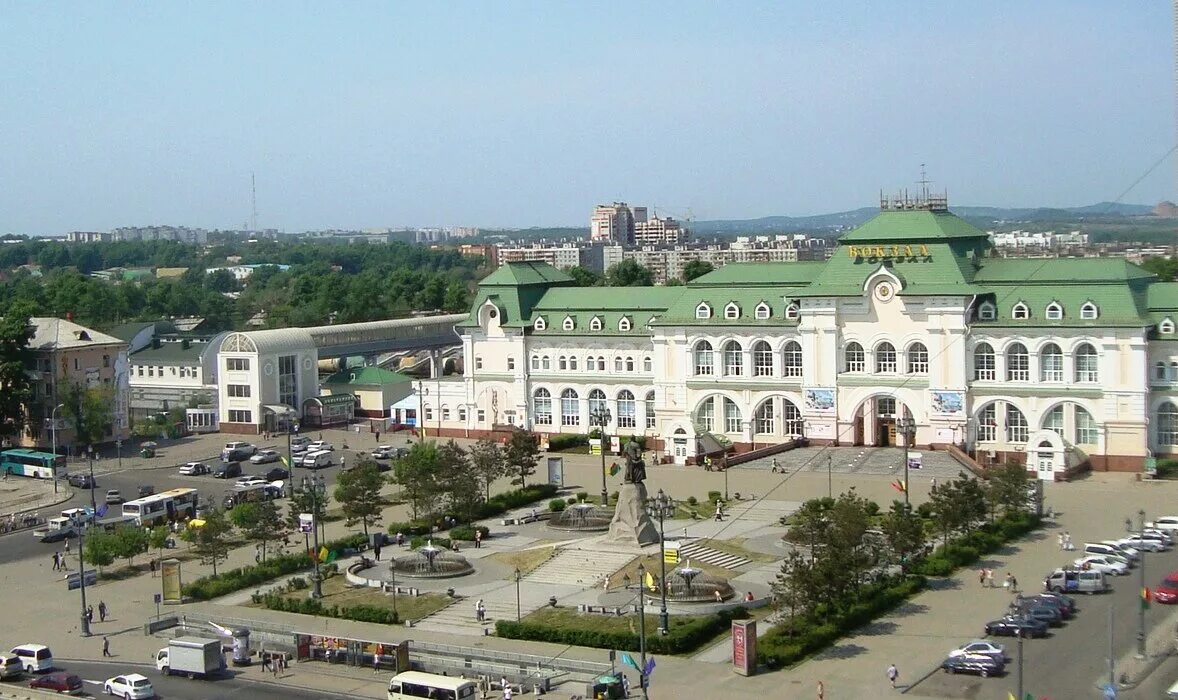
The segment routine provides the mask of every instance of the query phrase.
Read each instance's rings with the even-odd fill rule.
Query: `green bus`
[[[53,479],[66,476],[66,461],[64,456],[22,448],[0,451],[0,473],[37,478]]]

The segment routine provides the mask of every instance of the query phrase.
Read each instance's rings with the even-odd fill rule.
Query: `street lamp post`
[[[646,667],[647,663],[646,652],[645,617],[645,587],[644,589],[646,571],[643,564],[639,563],[637,570],[638,581],[637,585],[639,597],[638,609],[640,644],[640,666],[639,671],[640,685],[643,697],[648,699],[646,676]],[[631,581],[628,574],[624,576],[624,584],[629,587]]]
[[[51,412],[51,430],[52,452],[54,456],[54,493],[58,492],[57,474],[56,470],[57,448],[56,434],[57,424],[56,414],[58,410],[64,407],[64,403],[56,405]]]
[[[117,439],[116,442],[116,447],[118,463],[118,468],[121,472],[122,467],[121,456],[121,449],[122,439]]]
[[[608,506],[609,502],[608,491],[606,479],[606,442],[605,429],[612,418],[611,411],[607,408],[600,408],[590,412],[589,417],[592,424],[598,426],[600,437],[601,471],[602,488],[601,493],[601,502],[603,508]]]
[[[520,570],[517,567],[514,571],[514,578],[516,589],[517,615],[517,623],[521,621],[521,607],[520,586],[522,575]]]
[[[660,544],[660,595],[661,601],[659,634],[664,635],[669,634],[669,620],[667,607],[666,564],[664,524],[665,518],[673,514],[675,506],[674,501],[660,488],[655,496],[646,506],[649,514],[657,519],[659,524]]]
[[[721,459],[721,465],[724,477],[724,499],[726,503],[729,501],[728,472],[727,454],[724,454]]]
[[[908,458],[910,445],[915,433],[915,423],[913,419],[907,416],[903,416],[897,422],[897,427],[903,436],[904,440],[904,450],[903,454],[904,468],[904,502],[906,506],[909,505],[909,471]]]
[[[90,486],[90,493],[92,509],[92,513],[96,517],[97,513],[94,478],[94,452],[93,445],[88,445],[87,449],[89,466]]]
[[[313,534],[314,548],[313,554],[314,570],[312,576],[312,589],[310,597],[314,599],[322,599],[322,579],[320,567],[320,554],[319,525],[321,509],[320,504],[321,490],[325,490],[325,485],[321,476],[317,479],[313,476],[309,481],[309,488],[312,499]]]
[[[1138,563],[1140,594],[1143,598],[1138,607],[1138,628],[1136,636],[1137,646],[1137,658],[1146,658],[1146,618],[1145,611],[1146,579],[1144,550],[1140,550]],[[1144,534],[1145,525],[1145,512],[1142,508],[1138,511],[1139,521],[1139,529],[1134,530],[1131,518],[1126,518],[1126,530],[1132,533]]]
[[[397,609],[397,594],[396,571],[395,566],[396,562],[395,557],[390,557],[389,566],[392,590],[392,600],[394,620],[399,621],[399,617]]]
[[[832,491],[832,455],[828,452],[827,458],[828,476],[828,498],[833,498]]]
[[[84,528],[79,530],[78,550],[79,562],[79,577],[81,600],[81,605],[80,624],[81,636],[86,637],[91,637],[90,621],[87,612],[87,606],[85,576],[84,545],[85,545],[85,535]]]

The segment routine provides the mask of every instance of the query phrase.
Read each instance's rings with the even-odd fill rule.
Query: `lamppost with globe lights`
[[[598,427],[600,438],[601,470],[602,487],[601,496],[601,503],[603,508],[607,507],[609,503],[608,491],[606,479],[606,442],[605,429],[613,417],[607,406],[592,410],[589,414],[590,424]]]
[[[909,450],[915,434],[915,423],[913,419],[907,416],[903,416],[897,420],[896,426],[898,431],[903,435],[904,441],[903,461],[904,465],[904,504],[909,506]]]
[[[323,475],[304,477],[302,484],[302,490],[311,496],[312,508],[312,518],[313,548],[312,557],[314,565],[314,570],[312,574],[312,589],[310,597],[314,599],[322,598],[322,577],[320,567],[320,548],[319,529],[323,505],[321,499],[326,495],[326,484]]]
[[[1140,595],[1144,597],[1138,608],[1138,628],[1136,636],[1138,658],[1146,658],[1146,623],[1145,612],[1148,599],[1147,594],[1144,550],[1141,550],[1138,560]],[[1125,518],[1126,530],[1131,533],[1143,534],[1145,527],[1145,511],[1141,509],[1137,512],[1139,519],[1139,528],[1135,529],[1131,518]]]
[[[650,499],[646,505],[647,513],[658,520],[660,540],[660,568],[661,572],[660,585],[660,621],[659,634],[666,635],[669,631],[669,620],[667,607],[666,564],[666,558],[664,524],[665,518],[673,516],[676,506],[673,500],[660,488],[654,498]]]
[[[638,583],[637,584],[639,599],[638,607],[640,652],[641,664],[639,669],[641,690],[644,698],[649,698],[647,691],[646,672],[647,659],[646,654],[645,613],[645,582],[646,570],[641,561],[637,568]],[[623,578],[624,585],[628,590],[632,581],[627,573]]]

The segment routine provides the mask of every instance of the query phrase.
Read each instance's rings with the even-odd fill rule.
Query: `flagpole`
[[[1023,670],[1024,666],[1023,645],[1024,630],[1020,624],[1017,637],[1017,645],[1018,661],[1017,676],[1018,700],[1023,700],[1024,696],[1024,677]]]

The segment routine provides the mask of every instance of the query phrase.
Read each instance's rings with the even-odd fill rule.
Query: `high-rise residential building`
[[[689,231],[681,226],[679,222],[670,217],[660,218],[656,216],[647,220],[644,215],[643,220],[635,220],[634,229],[634,242],[638,245],[674,245],[687,243],[689,238]]]
[[[610,205],[597,205],[591,217],[591,226],[590,237],[591,241],[613,242],[623,244],[632,244],[634,240],[635,220],[634,212],[625,202],[615,202]]]

